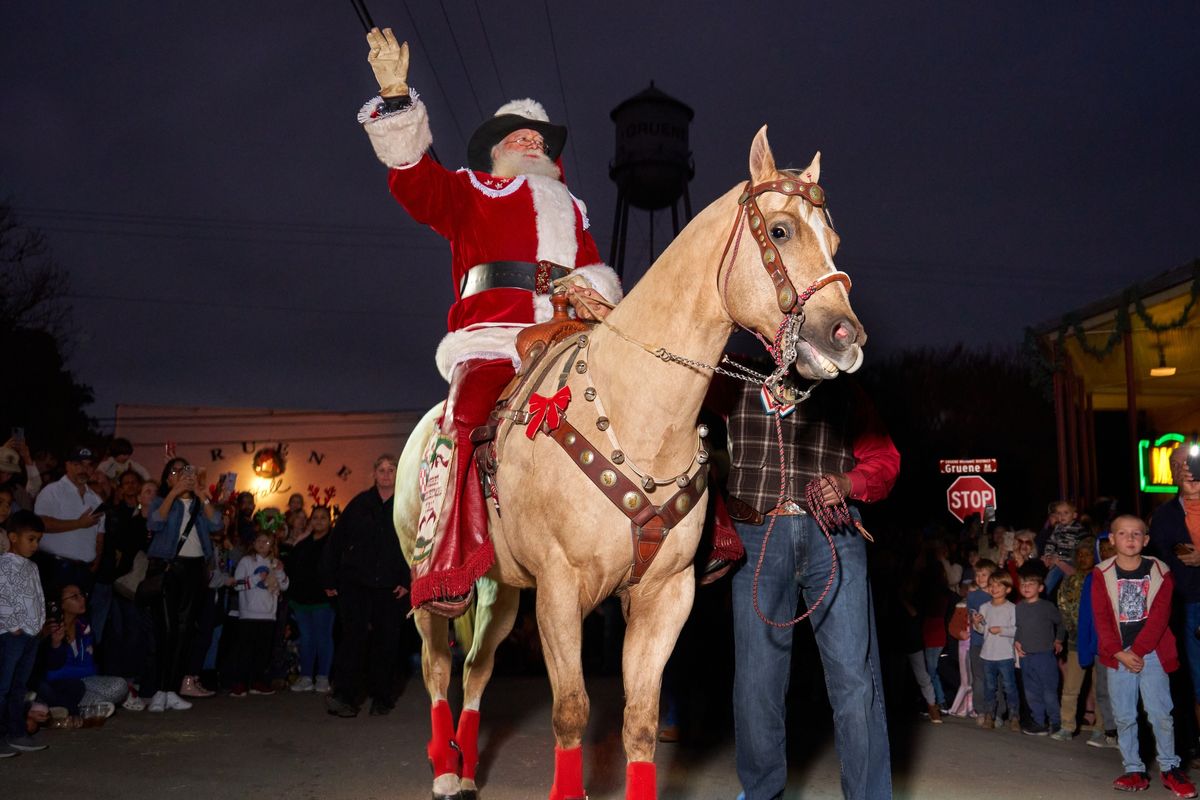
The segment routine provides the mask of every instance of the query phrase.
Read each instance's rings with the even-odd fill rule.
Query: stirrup
[[[422,604],[422,608],[434,614],[451,619],[457,618],[467,611],[474,599],[475,589],[473,585],[466,594],[430,600]]]

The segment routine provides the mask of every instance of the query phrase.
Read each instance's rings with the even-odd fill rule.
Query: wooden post
[[[1071,362],[1068,361],[1065,369],[1064,382],[1064,418],[1067,430],[1068,474],[1068,493],[1065,498],[1078,506],[1081,494],[1079,447],[1080,440],[1079,421],[1076,406],[1076,381]]]
[[[1092,501],[1098,500],[1099,489],[1095,432],[1095,417],[1092,393],[1087,393],[1085,416],[1088,438],[1088,449],[1090,456],[1087,466],[1090,484],[1092,488]]]

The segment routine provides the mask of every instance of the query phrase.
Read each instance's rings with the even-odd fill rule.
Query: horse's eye
[[[780,242],[784,242],[791,238],[791,232],[785,225],[777,224],[770,229],[770,234],[773,239]]]

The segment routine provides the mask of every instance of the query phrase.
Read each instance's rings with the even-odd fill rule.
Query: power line
[[[489,35],[480,10],[478,0],[474,0],[474,5],[478,21],[483,34],[486,47],[501,93],[502,103],[514,98],[512,98],[508,93],[504,85],[494,52],[491,44]]]
[[[417,42],[425,56],[436,85],[456,131],[465,148],[467,143],[467,139],[454,111],[453,106],[436,69],[432,57],[432,52],[426,46],[416,24],[414,16],[409,8],[407,0],[404,0],[403,7],[410,21],[411,29],[416,38]]]
[[[570,118],[564,83],[549,7],[549,0],[544,0],[544,9],[547,22],[554,60],[564,111],[564,117],[568,131],[573,130]],[[582,173],[578,163],[577,149],[574,144],[574,139],[570,138],[568,142],[571,150],[575,173],[574,179],[578,184],[581,194],[586,194]]]
[[[440,0],[439,5],[440,5],[443,17],[449,30],[451,39],[467,81],[470,92],[477,109],[478,114],[482,119],[486,116],[474,86],[470,71],[468,69],[452,23],[445,6],[444,0]]]

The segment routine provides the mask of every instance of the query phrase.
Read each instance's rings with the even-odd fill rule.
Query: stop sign
[[[997,501],[995,488],[980,475],[962,475],[955,479],[947,490],[947,505],[949,512],[961,522],[965,522],[967,516],[977,512],[982,519],[985,506],[996,507]]]

